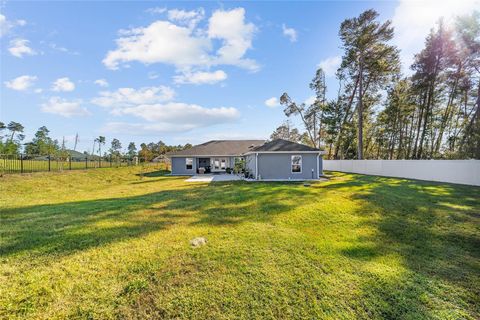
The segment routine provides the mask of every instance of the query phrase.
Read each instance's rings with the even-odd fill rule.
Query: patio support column
[[[255,156],[255,180],[258,180],[258,153],[256,153]]]
[[[320,177],[319,166],[320,153],[318,153],[316,158],[317,160],[317,179],[321,178]]]

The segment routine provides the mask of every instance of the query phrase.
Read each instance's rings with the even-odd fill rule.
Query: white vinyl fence
[[[323,160],[323,169],[325,170],[372,175],[395,177],[442,182],[454,183],[480,186],[480,160]]]

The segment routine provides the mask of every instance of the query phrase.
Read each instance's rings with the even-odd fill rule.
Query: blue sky
[[[46,125],[51,131],[51,135],[60,140],[65,136],[68,147],[72,147],[75,134],[79,134],[81,151],[90,149],[94,136],[105,135],[108,143],[113,138],[119,138],[125,147],[131,140],[138,143],[162,140],[169,144],[197,143],[211,139],[266,138],[286,118],[276,99],[285,91],[296,101],[305,101],[313,95],[307,86],[319,64],[326,69],[330,97],[335,95],[336,81],[333,75],[341,54],[338,30],[343,19],[356,16],[366,9],[373,8],[379,12],[381,20],[392,19],[397,30],[395,42],[402,50],[402,61],[408,66],[414,53],[422,47],[425,35],[440,16],[465,13],[480,7],[478,1],[434,2],[391,1],[289,2],[68,2],[20,2],[8,1],[2,3],[0,16],[1,48],[0,117],[3,122],[18,121],[25,125],[28,141],[39,126]]]

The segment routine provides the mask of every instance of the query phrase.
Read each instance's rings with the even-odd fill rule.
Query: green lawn
[[[168,318],[195,319],[365,319],[378,318],[401,319],[480,319],[480,188],[347,174],[335,174],[331,180],[306,187],[299,183],[254,183],[240,182],[205,184],[187,184],[182,177],[163,176],[160,172],[141,172],[141,167],[5,176],[0,179],[0,318],[11,319],[151,319]],[[207,246],[192,248],[188,242],[199,235],[208,238]]]

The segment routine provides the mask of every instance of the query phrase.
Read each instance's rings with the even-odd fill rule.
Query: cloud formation
[[[187,131],[196,128],[205,127],[234,121],[239,118],[239,112],[236,108],[230,107],[220,107],[208,108],[195,104],[172,101],[175,95],[174,90],[169,87],[163,86],[157,87],[145,87],[137,89],[131,88],[121,88],[115,91],[102,91],[99,96],[93,99],[92,103],[108,109],[110,113],[116,116],[132,116],[146,121],[145,123],[109,122],[104,129],[111,132],[119,132],[119,130],[128,130],[121,132],[127,132],[132,129],[138,132],[176,132]]]
[[[197,85],[204,84],[214,84],[226,80],[228,76],[223,70],[218,70],[211,72],[205,72],[201,71],[197,72],[186,72],[182,74],[178,75],[174,77],[174,82],[178,84],[193,84]]]
[[[29,47],[29,40],[17,38],[10,41],[8,51],[9,49],[10,55],[11,54],[16,57],[21,58],[25,55],[35,55],[37,54],[33,49]]]
[[[318,66],[322,68],[325,73],[326,77],[331,77],[335,76],[335,74],[341,63],[341,57],[339,56],[335,56],[324,59],[320,62]]]
[[[67,77],[62,77],[64,78],[60,78],[53,82],[52,87],[52,91],[61,92],[69,92],[74,90],[75,88],[75,84]]]
[[[68,118],[75,116],[86,116],[91,114],[86,108],[81,106],[82,102],[81,100],[68,100],[58,97],[52,97],[45,103],[41,104],[41,111],[45,113],[56,114]]]
[[[24,20],[18,20],[14,21],[8,20],[6,16],[2,14],[0,14],[0,38],[4,36],[13,28],[17,26],[25,26],[27,22]]]
[[[4,83],[7,88],[18,91],[24,91],[33,86],[34,82],[38,79],[37,78],[36,76],[27,75],[23,75],[13,79],[9,81],[5,81]]]
[[[297,40],[297,32],[294,28],[290,28],[285,25],[286,24],[282,24],[282,27],[283,35],[289,38],[290,42],[296,42]]]
[[[270,108],[274,108],[280,106],[280,102],[279,102],[278,98],[274,97],[268,98],[270,99],[265,100],[265,105]]]
[[[115,91],[104,91],[100,92],[98,97],[92,99],[92,103],[107,108],[111,108],[113,113],[115,113],[123,108],[136,106],[138,105],[153,104],[172,100],[175,96],[175,92],[172,88],[165,86],[160,86],[156,87],[143,87],[138,89],[130,88],[120,88]]]
[[[108,87],[109,85],[109,84],[106,79],[98,79],[94,81],[95,84],[101,87]]]
[[[254,24],[245,22],[245,11],[242,7],[230,10],[216,10],[209,19],[205,30],[196,25],[204,16],[203,8],[191,11],[175,10],[170,10],[168,14],[170,21],[158,20],[147,26],[119,31],[120,36],[116,41],[117,48],[107,53],[103,61],[104,65],[110,69],[117,69],[121,66],[134,61],[140,62],[145,64],[162,63],[174,65],[179,70],[187,68],[206,68],[220,64],[239,66],[253,71],[259,69],[255,61],[244,57],[248,49],[252,48],[252,41],[256,28]]]

